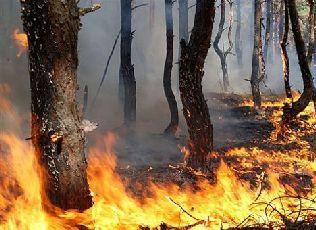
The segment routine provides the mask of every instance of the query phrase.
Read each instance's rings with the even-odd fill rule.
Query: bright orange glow
[[[163,222],[171,226],[178,227],[197,224],[193,230],[206,229],[218,229],[236,226],[244,221],[245,225],[272,223],[276,226],[283,224],[281,215],[285,215],[291,220],[295,220],[298,215],[297,211],[301,206],[300,220],[315,216],[316,203],[311,200],[316,194],[308,191],[301,200],[294,196],[280,198],[286,193],[295,195],[294,189],[290,186],[285,186],[280,183],[280,177],[294,173],[311,176],[315,182],[316,163],[308,158],[314,153],[310,148],[310,144],[299,137],[303,134],[299,131],[288,138],[289,143],[297,140],[298,147],[290,150],[282,149],[276,151],[257,148],[247,148],[231,149],[226,152],[226,158],[232,157],[236,160],[233,164],[226,160],[222,160],[217,171],[217,182],[212,184],[202,177],[197,182],[198,190],[188,186],[180,187],[174,184],[160,184],[149,181],[143,184],[131,184],[122,180],[116,171],[116,158],[113,148],[117,137],[110,133],[99,139],[95,147],[89,149],[89,160],[88,174],[90,187],[94,197],[94,206],[82,214],[74,211],[61,212],[55,217],[43,211],[40,193],[40,179],[37,173],[34,153],[30,143],[14,134],[8,132],[0,134],[0,168],[0,229],[76,229],[76,226],[85,226],[89,229],[122,230],[137,230],[140,226],[157,227]],[[240,172],[245,173],[253,167],[261,166],[266,165],[266,170],[255,179],[260,182],[266,181],[269,186],[263,189],[264,183],[253,188],[247,180],[243,180],[238,176]],[[144,192],[140,197],[133,195],[127,190],[127,185],[142,188]],[[271,119],[278,120],[279,113],[274,113]],[[315,120],[309,120],[307,125],[316,125]],[[309,107],[305,113],[311,110]],[[285,142],[281,145],[289,144]]]
[[[19,29],[15,29],[12,36],[16,46],[19,50],[19,54],[18,52],[17,57],[20,57],[22,54],[27,52],[28,48],[28,39],[26,34],[24,33],[20,33]]]

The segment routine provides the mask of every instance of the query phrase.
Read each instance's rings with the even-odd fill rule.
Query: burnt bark
[[[235,37],[235,48],[237,60],[238,65],[242,66],[242,61],[243,57],[242,48],[241,31],[241,0],[237,0],[236,4],[237,6],[237,23]]]
[[[270,42],[270,36],[272,21],[272,7],[273,1],[271,0],[266,0],[266,21],[265,36],[264,53],[264,59],[267,64],[268,53],[268,50]]]
[[[256,109],[261,107],[261,100],[260,83],[262,79],[261,74],[262,74],[261,67],[261,59],[260,54],[262,57],[262,47],[261,28],[261,24],[262,12],[261,1],[259,0],[255,0],[254,3],[254,45],[252,59],[252,71],[250,83],[251,83],[252,93],[254,104],[254,105]]]
[[[304,89],[303,93],[297,101],[293,102],[291,108],[289,105],[285,105],[283,109],[283,119],[284,123],[287,123],[293,119],[301,112],[306,108],[313,98],[315,90],[313,82],[313,78],[311,73],[306,55],[306,50],[304,41],[302,36],[296,4],[296,0],[286,0],[289,12],[290,19],[297,53],[299,63],[303,81]]]
[[[177,132],[178,128],[179,120],[177,104],[174,94],[172,90],[172,86],[171,79],[173,63],[173,25],[172,8],[173,0],[165,0],[165,9],[166,31],[167,52],[166,56],[164,69],[163,82],[164,92],[169,106],[170,114],[170,122],[164,132],[166,134],[173,134],[173,135]]]
[[[88,186],[86,170],[87,166],[84,150],[85,138],[76,101],[78,56],[77,49],[78,32],[80,27],[79,11],[76,0],[70,0],[66,2],[49,0],[38,0],[36,1],[21,1],[22,7],[22,17],[24,30],[28,36],[29,44],[29,66],[32,106],[32,139],[39,164],[43,181],[42,194],[46,205],[52,204],[64,209],[76,209],[83,210],[92,206],[92,200]]]
[[[227,56],[230,52],[232,48],[232,44],[230,35],[231,31],[231,25],[230,23],[228,35],[229,41],[229,46],[227,50],[225,51],[220,49],[219,46],[219,42],[222,36],[224,29],[225,20],[226,12],[225,7],[226,9],[226,3],[225,5],[226,0],[221,0],[221,15],[218,32],[216,36],[213,44],[215,51],[216,52],[220,59],[221,67],[222,71],[223,83],[223,88],[224,92],[227,92],[229,87],[229,82],[227,66]]]
[[[289,59],[286,46],[287,46],[288,41],[289,23],[289,15],[287,3],[285,0],[285,6],[283,3],[284,9],[284,14],[285,16],[281,18],[285,18],[284,19],[284,30],[282,38],[280,45],[281,49],[281,55],[283,71],[284,84],[285,88],[286,97],[288,98],[292,98],[292,94],[290,85],[289,76]],[[283,22],[279,22],[282,23],[283,23]]]
[[[197,0],[196,5],[196,12],[194,22],[194,26],[191,35],[189,43],[186,43],[184,39],[181,40],[180,76],[180,94],[183,106],[183,112],[188,128],[189,136],[188,145],[190,153],[187,163],[189,166],[197,169],[206,167],[208,154],[213,150],[213,127],[211,123],[208,108],[202,89],[202,80],[204,73],[204,64],[210,45],[215,13],[215,1],[205,0]]]
[[[132,9],[132,0],[121,0],[121,46],[120,56],[121,60],[120,69],[120,78],[122,82],[118,85],[124,85],[124,94],[121,90],[120,95],[124,95],[124,123],[128,126],[133,124],[136,120],[136,80],[134,74],[134,67],[131,62],[131,57],[132,35],[131,27]]]

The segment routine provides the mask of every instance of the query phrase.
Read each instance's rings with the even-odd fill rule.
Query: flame
[[[299,145],[297,149],[272,151],[264,150],[259,147],[230,149],[225,153],[226,157],[235,159],[235,161],[222,160],[218,167],[216,183],[210,183],[206,178],[200,177],[196,182],[196,186],[181,186],[169,183],[165,184],[155,183],[150,180],[140,183],[132,183],[121,178],[117,172],[115,152],[113,148],[117,138],[114,134],[110,133],[98,139],[98,143],[93,147],[89,149],[88,166],[88,178],[94,201],[94,205],[83,213],[79,213],[75,211],[59,212],[54,216],[43,211],[40,193],[40,178],[36,170],[36,162],[32,145],[17,134],[8,132],[0,134],[0,229],[76,229],[80,226],[84,226],[90,229],[115,229],[119,230],[136,229],[147,226],[152,229],[158,226],[163,222],[170,226],[178,227],[192,225],[194,229],[219,229],[237,226],[242,223],[251,225],[260,224],[267,226],[272,223],[276,226],[283,226],[283,216],[287,216],[291,220],[303,220],[315,215],[316,206],[313,192],[307,192],[303,198],[297,195],[294,189],[281,183],[280,178],[284,175],[295,173],[312,175],[312,179],[316,182],[315,177],[316,165],[314,161],[309,160],[311,154],[314,154],[309,145],[300,138],[301,133],[294,134]],[[239,173],[246,174],[251,167],[264,165],[268,168],[257,179],[260,185],[254,188],[247,180],[240,179]],[[136,195],[129,190],[130,186],[144,192]],[[19,117],[12,106],[8,111],[13,116]],[[6,86],[0,86],[0,92],[5,91]],[[264,182],[270,185],[264,189]],[[277,119],[276,114],[272,114],[273,119]],[[288,141],[293,142],[292,136]],[[300,217],[297,210],[301,210]]]
[[[27,52],[28,48],[28,39],[26,34],[24,33],[20,33],[19,29],[15,29],[12,36],[16,46],[19,50],[19,54],[18,52],[17,57],[20,57],[22,54]]]

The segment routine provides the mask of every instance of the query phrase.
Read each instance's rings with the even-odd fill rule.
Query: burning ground
[[[116,155],[121,156],[116,151],[123,151],[120,142],[129,134],[116,131],[97,136],[92,147],[88,151],[88,178],[94,201],[93,207],[83,213],[72,211],[65,212],[55,209],[54,213],[44,213],[40,191],[41,179],[36,169],[34,152],[30,144],[21,133],[5,131],[0,136],[1,145],[0,206],[0,229],[285,229],[313,229],[315,225],[316,206],[314,188],[316,167],[314,162],[316,145],[315,140],[315,120],[313,104],[308,107],[299,119],[286,128],[280,126],[281,107],[284,101],[281,97],[266,97],[261,114],[255,114],[252,109],[252,104],[244,97],[233,95],[220,96],[216,94],[208,94],[209,104],[212,109],[212,116],[220,126],[214,132],[230,132],[228,145],[223,145],[219,140],[216,152],[212,153],[213,158],[209,172],[199,172],[187,167],[176,155],[168,164],[135,166],[127,164],[128,159],[117,159]],[[1,86],[1,105],[4,112],[2,123],[13,125],[7,130],[16,130],[24,120],[14,111],[14,107],[7,98],[10,91],[9,86]],[[164,139],[166,143],[172,143],[179,146],[185,157],[187,149],[182,144],[184,137],[180,136],[179,140],[166,139],[161,136],[156,141]],[[226,124],[225,119],[231,120],[235,117],[234,123]],[[218,105],[218,114],[213,105]],[[219,114],[225,114],[221,118]]]

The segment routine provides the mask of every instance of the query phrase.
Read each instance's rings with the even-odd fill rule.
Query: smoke
[[[162,80],[164,63],[166,54],[166,38],[164,0],[155,0],[154,25],[150,26],[150,9],[149,5],[137,8],[133,11],[132,28],[135,32],[132,47],[132,62],[135,68],[135,75],[137,83],[137,131],[133,137],[122,139],[118,145],[122,157],[133,163],[162,163],[180,158],[177,142],[166,139],[159,135],[166,127],[170,118],[168,107],[164,94]],[[121,127],[123,118],[123,110],[118,98],[118,81],[120,61],[120,48],[118,43],[113,55],[106,78],[95,104],[91,105],[104,71],[106,61],[111,51],[116,36],[120,30],[120,0],[99,0],[103,7],[96,12],[88,14],[82,18],[82,28],[79,34],[79,57],[78,82],[80,87],[78,93],[78,101],[82,103],[85,84],[89,87],[89,103],[86,118],[99,123],[99,134]],[[27,61],[27,56],[16,57],[18,51],[14,45],[10,35],[16,27],[22,29],[20,17],[20,6],[18,1],[2,0],[0,4],[1,14],[0,30],[6,35],[0,37],[0,66],[1,70],[0,83],[8,83],[12,89],[11,99],[19,110],[26,113],[30,111],[30,92]],[[239,93],[250,93],[250,83],[243,79],[250,79],[251,71],[251,60],[253,44],[252,31],[253,16],[249,1],[241,0],[242,6],[242,27],[243,61],[244,65],[240,68],[237,63],[236,56],[231,55],[227,58],[228,64],[228,69],[232,92]],[[221,69],[219,59],[211,46],[205,65],[204,92],[221,92]],[[267,66],[268,77],[266,84],[274,93],[283,93],[282,66],[278,51],[270,56]],[[173,6],[174,34],[174,49],[173,84],[177,97],[179,112],[181,116],[181,104],[176,86],[178,70],[178,25],[178,4],[176,1]],[[291,83],[294,89],[302,89],[302,83],[295,50],[289,46]],[[189,6],[194,6],[189,9],[189,31],[193,27],[195,8],[195,0],[189,0]],[[223,33],[220,46],[228,47],[227,28]],[[213,32],[213,40],[218,28],[219,12],[218,7]],[[183,118],[181,118],[181,134],[185,134],[186,127]],[[149,3],[149,0],[136,0],[133,5]],[[87,6],[92,2],[89,0],[81,0],[80,6]],[[232,38],[234,42],[236,23],[234,21]],[[214,113],[212,119],[218,119],[219,114]],[[215,125],[215,129],[219,130],[223,127]],[[228,27],[228,19],[224,27]],[[271,45],[268,53],[272,53]],[[88,139],[93,143],[93,138]]]

